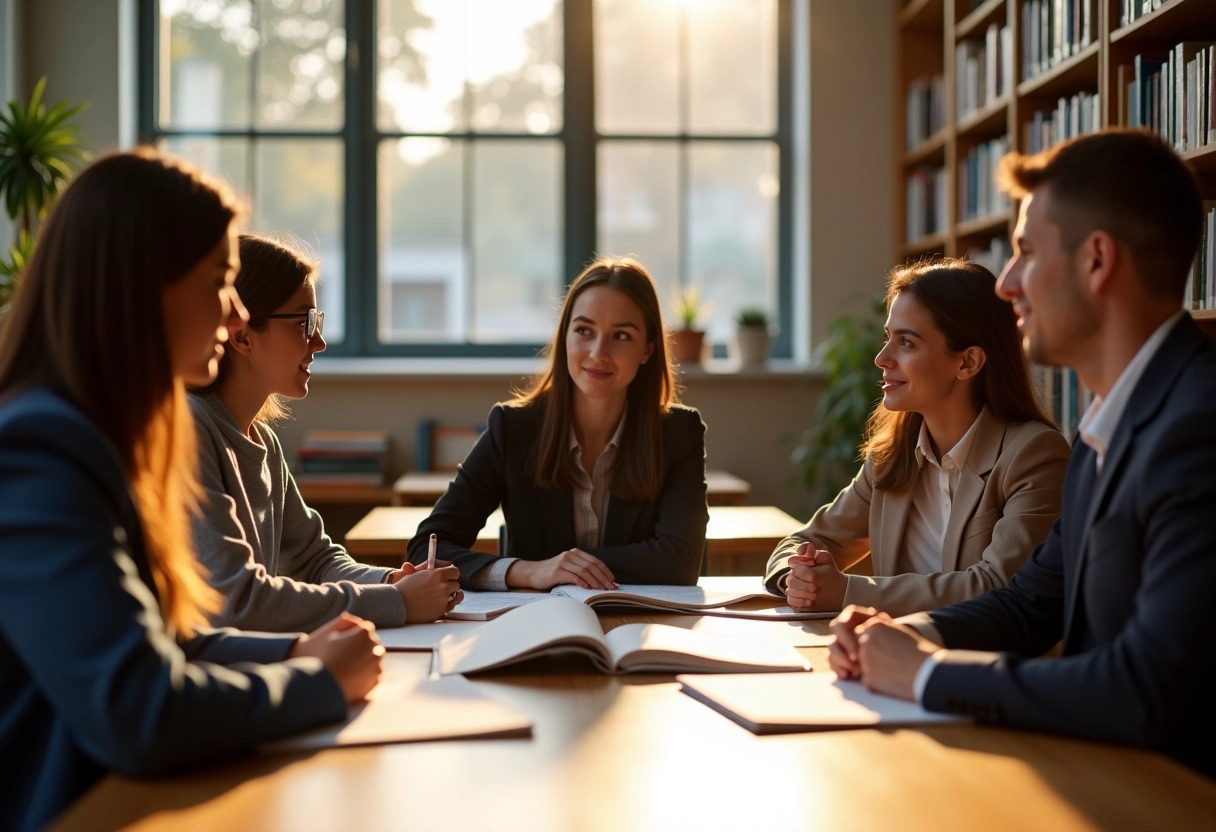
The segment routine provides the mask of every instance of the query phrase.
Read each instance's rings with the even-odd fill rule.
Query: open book
[[[497,619],[467,631],[443,637],[435,654],[437,672],[444,675],[479,672],[540,656],[573,653],[589,657],[598,670],[613,674],[633,672],[742,672],[810,669],[796,649],[769,638],[707,634],[659,624],[626,624],[604,633],[594,610],[571,598],[555,597],[513,609]]]
[[[732,607],[743,602],[758,599],[774,602],[780,599],[763,590],[758,578],[744,579],[749,586],[745,588],[742,581],[716,582],[711,578],[702,580],[707,585],[687,586],[635,584],[624,584],[615,590],[591,590],[572,585],[557,585],[548,594],[523,591],[495,592],[466,592],[464,601],[447,614],[447,618],[455,620],[489,620],[512,608],[552,595],[569,597],[591,606],[633,607],[652,610],[774,620],[793,620],[835,617],[835,612],[798,612],[788,605]]]
[[[882,725],[911,725],[966,722],[965,717],[928,712],[918,704],[867,691],[860,682],[839,680],[832,672],[806,674],[780,673],[757,677],[737,675],[678,676],[683,692],[722,714],[756,734],[766,734],[867,727]]]

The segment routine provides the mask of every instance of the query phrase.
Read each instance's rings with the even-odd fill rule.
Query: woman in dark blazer
[[[228,327],[245,316],[234,291],[236,203],[225,188],[186,166],[144,150],[103,158],[77,177],[47,219],[0,338],[0,758],[10,762],[0,783],[0,829],[38,829],[108,771],[148,777],[234,755],[263,742],[345,716],[347,703],[360,700],[377,681],[382,650],[367,623],[339,618],[309,636],[256,636],[204,631],[205,613],[218,608],[218,600],[201,575],[190,544],[188,514],[194,495],[194,436],[183,384],[205,384],[214,376]]]
[[[474,589],[547,588],[567,582],[594,589],[609,589],[620,583],[695,584],[701,568],[708,512],[706,505],[704,426],[696,410],[675,404],[676,389],[653,279],[639,263],[629,258],[603,258],[590,265],[572,284],[563,304],[558,328],[548,348],[549,363],[525,392],[491,410],[486,431],[464,461],[451,485],[409,545],[409,560],[425,562],[431,533],[438,537],[438,556],[459,566],[462,586]],[[497,556],[470,550],[488,516],[501,505],[506,519],[506,551]]]

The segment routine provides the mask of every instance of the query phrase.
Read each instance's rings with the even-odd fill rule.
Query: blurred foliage
[[[867,418],[880,397],[881,372],[873,362],[884,342],[883,329],[886,313],[884,300],[880,297],[873,301],[868,314],[842,317],[832,323],[828,337],[816,348],[815,358],[826,374],[826,384],[818,399],[813,424],[798,437],[791,458],[791,464],[796,470],[793,480],[812,492],[817,506],[830,502],[855,475],[860,461],[859,448]]]

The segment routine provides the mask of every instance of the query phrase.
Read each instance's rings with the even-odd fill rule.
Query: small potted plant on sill
[[[746,307],[739,310],[735,316],[736,329],[735,336],[735,346],[741,368],[763,367],[767,360],[771,338],[771,322],[767,311],[759,307]]]
[[[699,328],[700,321],[711,311],[709,305],[702,300],[698,287],[694,285],[687,285],[673,289],[673,312],[681,327],[671,331],[669,341],[672,359],[681,364],[697,364],[701,361],[705,339],[705,330]]]

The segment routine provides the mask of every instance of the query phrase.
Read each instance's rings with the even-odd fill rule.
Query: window
[[[332,353],[353,355],[531,355],[549,337],[563,289],[595,253],[635,254],[653,271],[665,303],[680,284],[697,284],[711,303],[710,339],[725,342],[738,307],[764,305],[790,332],[788,77],[787,0],[280,0],[142,0],[140,128],[144,138],[226,177],[248,198],[254,229],[295,234],[322,258],[321,296]],[[782,334],[776,352],[790,354],[790,338]]]

